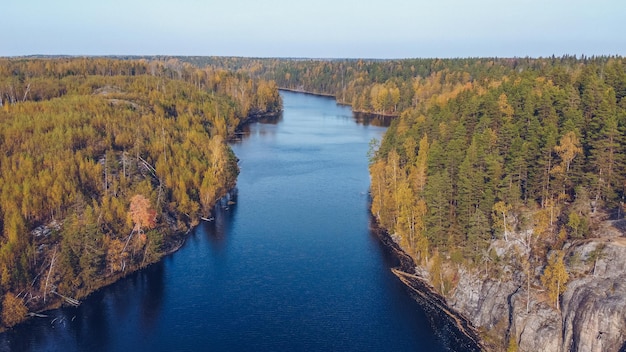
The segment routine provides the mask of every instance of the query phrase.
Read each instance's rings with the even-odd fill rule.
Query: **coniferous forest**
[[[0,228],[2,235],[0,247],[0,290],[2,294],[2,325],[12,326],[25,318],[27,312],[78,299],[126,274],[157,260],[180,245],[183,234],[202,217],[209,217],[212,207],[235,183],[238,172],[236,158],[226,143],[237,127],[251,116],[281,111],[282,106],[275,83],[255,80],[221,70],[199,69],[176,60],[122,60],[91,58],[66,58],[20,59],[0,59]]]
[[[541,240],[534,241],[544,252],[568,238],[582,238],[589,235],[595,219],[622,218],[626,170],[624,168],[626,113],[626,64],[621,57],[587,58],[563,57],[540,59],[425,59],[386,61],[376,60],[299,60],[220,58],[205,59],[206,63],[276,80],[280,87],[336,96],[339,102],[352,105],[356,110],[397,116],[385,137],[377,146],[371,160],[372,190],[372,211],[384,227],[405,239],[408,247],[426,258],[433,249],[457,251],[458,247],[466,247],[463,257],[477,255],[492,240],[519,228],[536,228]]]

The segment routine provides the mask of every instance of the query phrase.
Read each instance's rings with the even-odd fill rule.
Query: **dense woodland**
[[[495,239],[507,241],[514,232],[516,241],[521,241],[526,250],[511,261],[526,264],[526,270],[538,263],[551,263],[540,280],[557,304],[558,294],[565,289],[564,282],[551,282],[547,276],[553,268],[562,264],[562,246],[566,240],[592,236],[594,227],[600,220],[622,218],[626,170],[624,169],[626,113],[626,67],[620,58],[587,61],[566,61],[537,60],[542,69],[514,70],[503,76],[477,81],[437,82],[446,98],[436,95],[413,108],[406,109],[386,135],[371,165],[372,185],[372,211],[384,227],[397,236],[421,264],[430,266],[438,275],[432,275],[433,284],[444,293],[454,287],[455,273],[452,269],[447,276],[439,270],[441,257],[473,267],[492,268],[492,275],[502,275],[498,270],[508,264],[510,258],[501,258],[488,250]],[[529,272],[529,283],[539,279]]]
[[[603,220],[623,218],[626,181],[626,98],[626,60],[620,57],[565,57],[560,58],[368,60],[301,60],[222,58],[188,58],[189,61],[248,72],[259,77],[275,79],[280,87],[336,96],[339,102],[350,104],[357,110],[398,116],[380,143],[374,143],[370,168],[371,176],[372,212],[380,223],[421,266],[428,268],[432,285],[445,295],[454,290],[461,270],[472,270],[504,280],[522,272],[528,294],[533,291],[558,309],[558,300],[569,278],[563,262],[576,258],[565,258],[564,244],[594,236],[594,231]],[[500,257],[494,250],[511,242],[519,249],[514,257]]]
[[[97,286],[97,276],[112,277],[155,260],[168,249],[168,237],[207,214],[215,200],[233,184],[237,172],[235,158],[223,142],[247,115],[280,110],[277,87],[330,95],[360,111],[397,116],[382,141],[373,142],[370,168],[372,212],[380,224],[429,272],[432,285],[445,296],[455,289],[461,269],[503,279],[522,273],[526,284],[556,308],[569,278],[564,266],[566,242],[588,239],[603,220],[623,218],[626,181],[626,62],[622,57],[564,58],[358,60],[258,59],[199,57],[162,58],[126,61],[105,59],[10,60],[0,61],[0,142],[4,153],[0,157],[0,209],[3,238],[0,250],[0,270],[4,325],[10,325],[29,308],[58,295],[80,297]],[[514,257],[497,256],[495,243],[514,243],[520,249]]]
[[[225,142],[238,126],[250,116],[280,111],[282,107],[275,82],[257,81],[247,76],[209,68],[199,69],[177,60],[122,60],[85,58],[25,59],[0,59],[0,222],[0,292],[2,296],[2,324],[10,327],[23,319],[27,312],[82,297],[106,283],[157,260],[166,253],[174,249],[185,231],[202,217],[208,217],[215,202],[234,186],[238,170],[236,158]]]

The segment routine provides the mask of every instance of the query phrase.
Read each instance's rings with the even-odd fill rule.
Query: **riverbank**
[[[561,352],[570,351],[611,352],[624,351],[626,347],[626,321],[623,314],[626,306],[626,241],[625,220],[606,220],[598,222],[596,229],[588,239],[566,240],[563,246],[565,255],[564,267],[569,277],[557,307],[551,302],[539,278],[533,278],[528,282],[524,272],[516,268],[523,268],[518,253],[523,253],[523,232],[511,232],[507,241],[503,239],[492,240],[489,248],[501,258],[510,258],[500,275],[486,275],[484,268],[470,268],[458,266],[460,281],[447,299],[448,304],[465,314],[481,332],[481,336],[491,351],[499,351],[512,346],[518,351],[548,351]],[[531,263],[530,272],[545,272],[544,263]]]
[[[308,91],[307,91],[303,89],[295,89],[283,87],[279,87],[278,89],[284,91],[286,91],[296,93],[300,93],[312,95],[316,96],[333,98],[333,99],[337,100],[335,96],[331,94]]]
[[[561,296],[560,310],[551,305],[538,282],[533,282],[528,293],[525,278],[518,271],[510,279],[502,276],[496,278],[486,277],[476,270],[461,267],[459,283],[448,298],[441,296],[416,269],[413,259],[398,246],[384,229],[375,228],[380,241],[393,252],[399,261],[398,268],[391,269],[409,289],[415,299],[427,307],[432,307],[430,313],[435,316],[443,314],[472,344],[467,350],[501,351],[509,346],[515,346],[515,351],[614,351],[626,351],[626,325],[622,313],[626,304],[626,287],[623,283],[626,276],[626,220],[601,222],[594,238],[582,240],[567,241],[564,246],[567,253],[566,269],[570,276],[565,292]],[[495,239],[491,246],[494,251],[510,257],[519,252],[520,234],[510,232],[510,242]],[[507,271],[520,267],[521,263],[511,263]],[[539,272],[544,269],[541,265],[530,269]],[[427,268],[420,268],[428,275]]]
[[[310,91],[307,91],[303,89],[294,89],[282,87],[279,87],[279,90],[287,91],[297,93],[309,94],[315,96],[326,97],[335,99],[335,100],[338,105],[351,107],[352,108],[351,104],[344,101],[338,99],[337,96],[331,94],[314,92]],[[354,113],[372,115],[372,116],[390,118],[395,118],[399,117],[399,114],[395,114],[375,112],[363,110],[356,110],[352,109],[353,114]]]
[[[38,295],[30,298],[29,310],[25,319],[20,322],[21,324],[34,317],[46,317],[45,312],[67,305],[74,306],[78,306],[84,300],[94,293],[121,280],[132,274],[145,269],[151,265],[163,260],[163,259],[179,250],[184,244],[190,233],[199,223],[198,221],[190,221],[185,224],[185,230],[177,230],[168,235],[164,235],[165,242],[162,245],[162,252],[151,260],[136,266],[128,266],[125,270],[100,276],[99,281],[90,283],[93,285],[89,290],[77,295],[69,297],[59,294],[55,291],[50,291],[46,292],[46,299],[43,298],[44,294],[42,291]],[[235,185],[229,185],[229,191],[227,192],[214,203],[217,204],[226,196],[231,192]],[[0,333],[6,331],[6,327],[0,327]]]
[[[481,340],[479,332],[475,329],[467,318],[447,305],[445,298],[435,291],[433,287],[422,277],[416,273],[416,265],[414,261],[391,237],[386,231],[378,226],[374,220],[372,220],[372,231],[376,234],[380,241],[394,256],[398,261],[398,266],[391,269],[401,282],[405,284],[411,296],[424,307],[429,314],[430,319],[434,329],[439,331],[447,338],[451,338],[455,339],[454,343],[458,345],[463,346],[465,351],[481,351],[486,349]],[[449,333],[455,330],[458,331],[463,335]]]
[[[160,216],[164,219],[162,227],[158,230],[163,241],[159,246],[159,252],[146,257],[144,253],[144,260],[136,263],[124,263],[123,268],[116,271],[105,271],[94,280],[77,289],[73,294],[64,293],[51,283],[48,288],[47,284],[38,290],[32,290],[28,295],[24,294],[24,301],[26,302],[27,314],[20,324],[33,317],[39,317],[44,312],[59,308],[65,305],[77,305],[92,294],[132,274],[160,261],[179,250],[183,246],[191,231],[198,225],[205,214],[197,214],[190,217],[188,214],[163,212]],[[46,253],[52,254],[51,258],[60,253],[62,247],[58,244],[51,246],[47,242],[51,234],[63,231],[61,223],[55,222],[41,226],[33,231],[33,237],[43,243],[37,243],[38,248],[45,248]],[[249,114],[237,127],[235,131],[240,131],[245,125],[256,122],[260,119],[279,116],[282,111],[258,112]],[[230,194],[235,187],[237,181],[235,176],[234,180],[226,181],[219,189],[223,190],[213,205],[217,204]],[[55,266],[55,259],[51,259],[49,268],[43,273],[53,279],[58,266]],[[0,326],[0,332],[6,331],[6,327]],[[130,234],[127,243],[132,239]],[[118,256],[123,259],[123,253]]]

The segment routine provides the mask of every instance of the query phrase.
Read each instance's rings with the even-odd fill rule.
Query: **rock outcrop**
[[[601,252],[596,262],[589,264],[594,266],[589,275],[572,281],[568,284],[568,289],[563,295],[562,313],[563,329],[563,351],[618,351],[626,340],[626,242],[621,239],[613,239],[609,242],[592,241],[572,250],[573,255],[589,260],[589,255],[601,247]]]
[[[529,285],[520,269],[521,265],[513,260],[501,272],[500,278],[463,268],[458,270],[459,280],[455,289],[447,297],[448,305],[468,318],[470,322],[482,332],[486,345],[495,350],[506,349],[511,339],[519,351],[550,351],[554,352],[577,351],[618,351],[626,349],[626,239],[613,222],[606,222],[596,238],[567,242],[564,247],[566,264],[570,277],[566,290],[561,296],[559,309],[549,302],[539,280],[543,267],[539,266],[532,268],[534,275]],[[510,241],[506,243],[494,243],[493,250],[501,256],[511,255],[513,251],[521,252],[523,248]],[[526,291],[530,285],[530,294]]]

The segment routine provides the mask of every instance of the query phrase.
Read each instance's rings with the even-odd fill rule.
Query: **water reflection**
[[[282,111],[280,114],[271,116],[265,116],[254,119],[254,121],[241,127],[240,131],[237,132],[235,137],[231,141],[231,143],[238,144],[242,142],[242,140],[250,137],[252,133],[256,133],[262,136],[274,136],[277,130],[276,128],[264,128],[252,127],[253,122],[262,125],[268,125],[268,127],[277,125],[284,120]],[[375,114],[360,112],[349,112],[351,114],[344,116],[353,120],[357,125],[366,126],[389,127],[395,117],[386,116]]]
[[[366,126],[370,125],[380,127],[389,127],[394,117],[380,115],[360,112],[353,112],[353,116],[357,124]]]
[[[219,249],[223,247],[231,224],[236,214],[238,198],[238,188],[235,187],[213,207],[211,221],[205,222],[204,226],[206,230],[207,237],[214,248]]]
[[[276,125],[283,121],[283,112],[276,115],[272,115],[262,116],[254,118],[251,122],[244,125],[235,133],[235,137],[231,141],[231,143],[240,143],[244,139],[249,137],[251,133],[251,124],[256,123],[267,125]],[[257,132],[263,135],[268,133],[272,133],[273,130],[263,129]]]
[[[51,350],[66,351],[78,350],[83,351],[90,350],[95,351],[116,349],[110,344],[116,340],[111,332],[119,320],[132,320],[138,316],[138,325],[142,333],[148,333],[154,329],[161,314],[165,289],[165,263],[161,261],[131,275],[106,289],[97,291],[84,300],[79,307],[67,307],[43,313],[44,317],[31,319],[17,329],[13,329],[6,332],[4,338],[0,339],[0,350],[5,351]],[[28,335],[24,335],[24,331],[28,331]]]
[[[161,261],[152,266],[149,275],[140,276],[141,284],[145,288],[142,292],[140,301],[141,303],[141,325],[144,331],[147,330],[151,330],[155,325],[161,313],[165,288],[165,283],[164,278],[165,274],[164,263]]]

